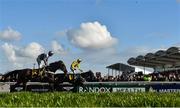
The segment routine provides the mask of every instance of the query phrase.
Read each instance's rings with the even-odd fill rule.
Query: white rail
[[[171,82],[161,81],[127,81],[125,82],[86,82],[83,84],[180,84],[180,81]]]
[[[180,84],[180,81],[171,82],[161,81],[150,81],[152,82],[146,81],[130,81],[126,82],[84,82],[85,86],[87,83],[88,85],[93,84],[128,84],[130,85],[133,84],[131,85],[136,84]],[[27,85],[47,85],[50,83],[40,82],[27,82],[26,86]],[[17,82],[0,82],[0,86],[2,84],[11,84],[12,85],[16,83]]]

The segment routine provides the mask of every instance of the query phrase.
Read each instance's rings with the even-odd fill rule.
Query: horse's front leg
[[[54,75],[52,74],[49,75],[49,80],[50,90],[53,91],[54,89],[54,84],[55,86],[54,82],[55,83]]]
[[[26,86],[27,82],[23,82],[23,90],[26,91]]]

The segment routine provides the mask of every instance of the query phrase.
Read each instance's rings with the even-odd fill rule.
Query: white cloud
[[[38,55],[44,52],[44,48],[39,44],[35,42],[33,42],[31,43],[25,47],[21,49],[20,50],[22,57],[24,55],[26,57],[32,58],[36,58]]]
[[[5,55],[6,53],[6,56],[10,62],[15,62],[16,61],[16,57],[14,47],[13,45],[6,43],[2,45],[2,50],[3,48]]]
[[[8,69],[14,69],[23,68],[27,68],[28,64],[29,65],[33,66],[31,65],[36,62],[36,58],[40,53],[44,52],[44,48],[39,44],[35,42],[33,42],[29,44],[25,47],[21,47],[15,46],[11,44],[7,43],[4,43],[1,47],[3,51],[5,56],[7,59],[8,60],[6,64],[9,66]]]
[[[19,60],[17,56],[16,55],[16,50],[15,52],[16,47],[11,44],[6,43],[1,46],[2,50],[4,53],[8,61],[3,63],[3,64],[7,64],[3,67],[6,68],[4,67],[8,68],[5,70],[8,70],[20,68],[23,67],[21,66],[23,65],[18,63]]]
[[[60,54],[65,54],[66,53],[61,44],[60,44],[56,41],[55,40],[51,42],[52,51],[55,53]]]
[[[68,30],[66,35],[67,35],[70,42],[78,47],[85,49],[101,49],[109,47],[112,47],[117,41],[117,39],[112,37],[110,33],[107,29],[105,25],[102,25],[98,22],[89,22],[87,23],[82,23],[80,26],[80,28],[74,29],[72,29]]]
[[[14,30],[10,27],[9,27],[3,31],[0,31],[0,40],[7,41],[11,41],[20,40],[21,38],[21,33],[15,30]]]

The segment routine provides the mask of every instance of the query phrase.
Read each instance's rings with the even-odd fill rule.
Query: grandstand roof
[[[117,64],[113,64],[106,67],[106,68],[116,70],[125,72],[126,71],[135,71],[135,68],[131,66],[121,63],[115,63]]]
[[[177,66],[178,68],[180,65],[180,47],[170,47],[169,49],[165,50],[160,50],[154,53],[148,53],[145,55],[140,55],[136,57],[132,57],[128,59],[130,60],[127,61],[128,64],[137,66],[141,66],[153,68],[158,67],[164,67],[168,66],[175,67]]]

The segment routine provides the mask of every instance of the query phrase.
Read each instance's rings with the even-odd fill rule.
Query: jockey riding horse
[[[23,87],[25,91],[25,89],[26,83],[30,80],[34,79],[33,78],[32,74],[33,72],[33,70],[37,71],[38,73],[38,69],[22,69],[21,70],[17,70],[15,71],[18,75],[17,74],[18,78],[17,76],[17,81],[15,85],[15,87],[22,83],[23,83]],[[51,63],[47,66],[42,69],[44,69],[47,71],[47,70],[53,73],[55,73],[58,69],[59,71],[59,69],[63,71],[66,76],[67,74],[67,70],[65,65],[63,61],[59,60],[61,61],[58,61]],[[48,74],[51,76],[46,77],[48,82],[50,83],[54,82],[53,74]],[[39,68],[41,69],[43,68]]]

